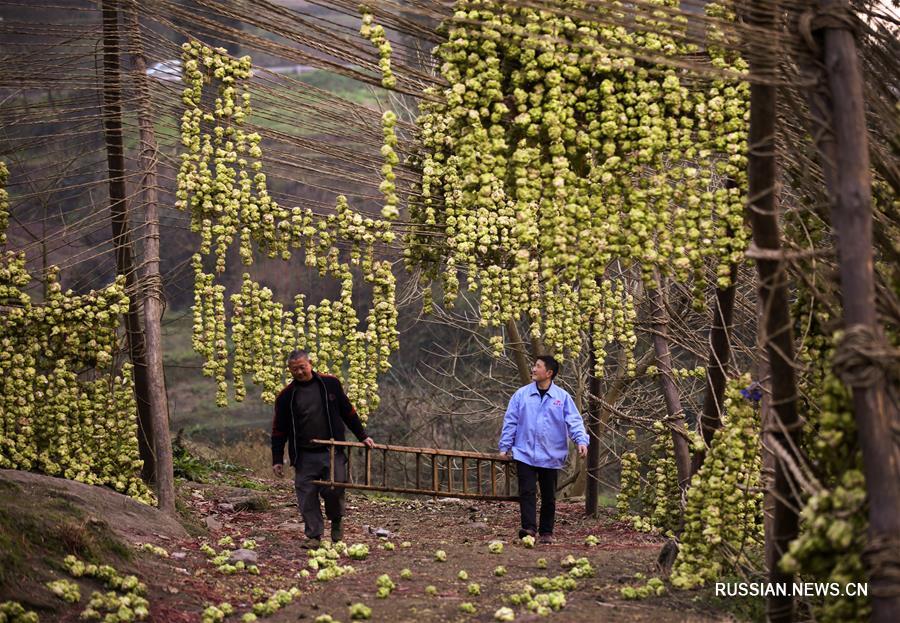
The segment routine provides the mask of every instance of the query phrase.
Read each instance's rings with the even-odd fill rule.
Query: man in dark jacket
[[[330,463],[328,447],[311,443],[313,439],[345,440],[345,425],[349,427],[360,441],[372,448],[374,441],[366,434],[361,421],[336,376],[314,373],[306,351],[293,351],[289,357],[288,368],[294,380],[276,397],[271,442],[274,474],[281,478],[284,473],[284,445],[288,445],[290,464],[295,467],[295,489],[304,524],[308,547],[319,547],[324,527],[319,497],[324,499],[326,515],[331,522],[331,538],[334,543],[342,539],[342,519],[345,509],[344,487],[324,487],[313,484],[314,480],[328,480],[330,476]],[[346,481],[346,457],[342,449],[338,448],[335,453],[334,480],[340,482]]]

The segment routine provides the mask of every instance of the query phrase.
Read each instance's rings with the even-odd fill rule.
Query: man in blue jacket
[[[511,398],[505,416],[498,446],[501,453],[511,456],[516,462],[521,518],[519,537],[534,536],[539,529],[540,543],[551,544],[555,517],[555,499],[558,470],[564,466],[568,453],[567,439],[571,438],[577,444],[579,455],[585,458],[589,441],[582,419],[570,395],[553,382],[559,372],[559,363],[551,355],[538,356],[532,368],[532,383],[517,390]],[[540,524],[536,520],[536,490],[539,484],[541,495]]]
[[[335,542],[342,540],[342,520],[345,509],[345,489],[341,487],[321,487],[312,483],[316,480],[328,480],[330,476],[330,461],[328,447],[311,443],[313,439],[345,440],[345,425],[351,429],[357,438],[371,448],[375,443],[366,433],[361,421],[337,378],[333,376],[314,372],[306,351],[293,351],[289,357],[287,366],[294,380],[281,391],[275,402],[271,442],[274,474],[281,478],[284,473],[284,448],[287,443],[290,463],[295,469],[295,489],[307,539],[305,546],[313,548],[320,546],[324,525],[319,496],[323,497],[327,517],[331,522],[331,539]],[[335,456],[334,479],[338,482],[346,481],[346,457],[342,449],[336,448]]]

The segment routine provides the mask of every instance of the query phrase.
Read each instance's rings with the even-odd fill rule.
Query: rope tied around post
[[[844,4],[815,8],[809,8],[801,14],[798,20],[798,31],[807,46],[814,56],[819,57],[821,53],[821,49],[815,38],[815,33],[824,29],[841,29],[850,31],[856,38],[858,30],[858,18],[851,10],[848,4]]]
[[[140,294],[144,297],[152,297],[161,301],[165,300],[164,284],[161,275],[157,274],[144,275],[140,282]]]
[[[867,545],[862,555],[864,564],[869,572],[869,577],[873,584],[872,589],[873,596],[882,597],[894,597],[900,595],[900,536],[896,535],[889,536],[881,534],[871,539]]]
[[[900,350],[887,343],[877,330],[867,325],[855,324],[844,330],[836,345],[833,363],[833,371],[848,387],[872,387],[884,380],[894,381],[900,377]]]

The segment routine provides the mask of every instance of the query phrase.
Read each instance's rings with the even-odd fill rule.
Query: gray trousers
[[[326,517],[332,521],[343,517],[345,510],[345,489],[341,487],[330,487],[313,484],[313,480],[330,480],[330,452],[305,452],[301,450],[298,454],[295,464],[295,490],[300,511],[304,521],[304,533],[309,538],[321,539],[324,529],[324,525],[319,496],[324,500]],[[335,452],[334,480],[340,482],[346,482],[346,456],[340,451]]]

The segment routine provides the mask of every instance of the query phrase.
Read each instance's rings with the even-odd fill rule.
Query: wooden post
[[[437,493],[439,490],[438,458],[438,454],[432,454],[432,490]]]
[[[680,490],[685,490],[689,483],[691,468],[690,450],[686,434],[686,427],[679,394],[672,375],[671,354],[669,350],[667,329],[668,317],[665,309],[664,282],[656,269],[656,288],[649,293],[654,306],[653,337],[654,350],[658,364],[660,384],[664,395],[674,447],[674,454]]]
[[[140,184],[144,200],[145,215],[143,295],[146,360],[147,400],[152,424],[155,464],[154,471],[159,508],[168,514],[175,515],[175,503],[173,462],[168,405],[163,362],[161,321],[163,313],[163,287],[160,271],[160,244],[157,181],[157,145],[153,123],[151,118],[149,77],[146,73],[146,60],[144,55],[137,2],[131,0],[130,35],[134,73],[138,86],[138,117],[140,132],[140,161],[143,174]]]
[[[144,336],[140,328],[137,277],[133,263],[132,243],[128,219],[126,197],[124,142],[122,118],[122,98],[120,80],[120,63],[121,45],[119,27],[119,9],[117,0],[102,0],[103,70],[103,119],[109,178],[109,195],[112,235],[117,274],[125,277],[126,289],[129,296],[129,306],[124,318],[130,356],[133,366],[137,414],[139,455],[144,462],[141,475],[145,481],[152,481],[155,477],[154,435],[152,415],[147,397],[149,392],[145,354]]]
[[[764,321],[761,325],[771,370],[773,407],[771,428],[763,434],[771,443],[779,445],[793,457],[800,425],[797,412],[793,338],[785,267],[779,259],[760,259],[756,261],[760,284],[760,296]],[[776,148],[775,143],[777,102],[775,86],[755,82],[751,87],[748,169],[749,202],[748,214],[755,246],[776,256],[781,252],[776,196]],[[790,482],[784,460],[777,460],[775,465],[774,492],[776,498],[772,523],[772,540],[767,561],[769,582],[791,584],[794,576],[779,569],[778,561],[798,532],[798,518],[796,510],[800,503]],[[750,56],[751,74],[768,75],[775,71],[776,56],[767,37],[758,37],[750,42],[753,47]],[[789,592],[786,596],[772,595],[766,601],[767,619],[773,623],[788,622],[793,619],[793,599]],[[747,21],[774,33],[776,27],[775,6],[767,3],[754,3],[747,15]]]
[[[352,469],[352,464],[353,448],[348,446],[347,451],[347,482],[351,483],[353,482]]]
[[[505,489],[505,495],[510,495],[511,487],[511,463],[506,463],[504,467]]]
[[[421,487],[420,479],[421,471],[421,453],[417,451],[416,456],[416,487],[417,489]]]
[[[453,472],[452,457],[447,457],[448,486],[448,491],[453,492]]]
[[[822,161],[834,162],[834,166],[823,166],[831,201],[831,225],[836,234],[846,339],[836,347],[836,360],[852,354],[864,360],[857,371],[836,364],[843,381],[852,387],[854,413],[863,460],[869,504],[868,544],[864,557],[871,585],[872,622],[886,623],[900,619],[900,589],[896,574],[900,551],[900,449],[897,438],[900,422],[896,403],[888,396],[885,374],[863,375],[879,365],[869,354],[868,349],[888,344],[876,316],[872,242],[872,207],[870,163],[862,78],[855,40],[849,24],[836,19],[825,21],[821,31],[834,141],[827,139]],[[850,10],[847,3],[834,0],[819,0],[820,11]]]
[[[331,445],[329,448],[329,480],[334,483],[335,480],[335,446]]]
[[[365,485],[372,485],[371,478],[372,465],[371,462],[371,449],[367,446],[364,451],[365,453],[366,473],[365,478]]]
[[[387,452],[386,448],[383,452],[382,478],[382,486],[387,486]]]

